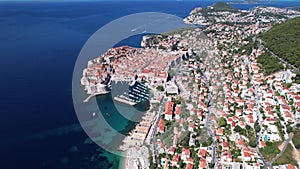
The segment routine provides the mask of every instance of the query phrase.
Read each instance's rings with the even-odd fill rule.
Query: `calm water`
[[[191,9],[197,6],[204,6],[211,5],[214,1],[192,1],[190,2],[94,2],[52,3],[0,2],[0,75],[1,79],[0,88],[0,110],[1,114],[0,123],[1,138],[0,143],[0,168],[6,169],[25,168],[51,168],[55,169],[64,168],[97,168],[104,169],[117,167],[112,165],[120,159],[102,150],[96,145],[88,141],[86,134],[82,131],[73,108],[71,87],[73,67],[83,44],[95,31],[108,22],[128,14],[139,12],[163,12],[183,17],[187,16]],[[138,46],[140,39],[140,35],[119,43]],[[254,5],[234,5],[240,8],[247,9]],[[288,6],[288,4],[277,3],[272,6]],[[102,103],[109,100],[101,98],[97,101]],[[291,5],[300,5],[297,1]]]

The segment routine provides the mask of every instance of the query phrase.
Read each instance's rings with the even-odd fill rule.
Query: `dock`
[[[115,95],[114,100],[115,100],[119,102],[133,106],[137,104],[136,102],[123,98],[119,96],[120,97],[116,96]]]
[[[88,103],[91,98],[95,96],[92,94],[90,95],[84,100],[83,99],[83,103]]]

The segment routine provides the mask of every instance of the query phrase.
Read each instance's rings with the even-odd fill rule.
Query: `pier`
[[[89,102],[89,101],[93,96],[94,98],[94,94],[89,95],[84,101],[83,99],[83,103],[85,103]]]
[[[122,95],[120,96],[118,97],[114,97],[114,101],[115,100],[119,102],[133,106],[137,104],[136,102],[125,99],[125,95],[123,98],[121,96],[124,96]]]
[[[88,103],[92,97],[99,95],[102,95],[110,93],[110,91],[101,91],[103,92],[98,92],[90,94],[84,101],[83,99],[83,103]]]

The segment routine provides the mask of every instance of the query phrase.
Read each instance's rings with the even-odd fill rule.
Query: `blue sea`
[[[127,2],[123,1],[117,2],[103,1],[105,2],[0,2],[0,99],[0,130],[1,134],[0,141],[0,169],[9,169],[24,168],[37,169],[41,168],[50,169],[99,169],[118,168],[119,157],[109,153],[90,141],[80,125],[73,107],[72,96],[72,73],[78,55],[83,45],[94,32],[107,23],[125,15],[141,12],[162,12],[172,14],[181,17],[186,17],[193,8],[200,6],[205,7],[214,3],[216,1],[174,1],[170,2],[148,1],[139,2],[135,1]],[[138,47],[142,36],[135,36],[119,43],[119,45],[129,45]],[[294,6],[300,6],[300,1],[287,3],[282,2],[263,4],[277,7]],[[259,4],[234,4],[238,8],[249,9]],[[106,102],[101,97],[97,102]]]

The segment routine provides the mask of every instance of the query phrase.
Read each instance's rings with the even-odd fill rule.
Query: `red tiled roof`
[[[205,157],[206,155],[206,150],[204,149],[199,149],[199,154],[198,152],[199,156]]]
[[[287,165],[287,169],[295,169],[295,167],[293,165],[289,164]]]
[[[164,122],[161,118],[158,124],[159,130],[163,132],[164,132],[165,128]]]
[[[181,112],[181,107],[180,106],[176,106],[175,110],[175,114],[179,115]]]
[[[165,114],[172,115],[173,108],[174,104],[174,102],[167,102],[165,108]]]
[[[182,148],[182,154],[188,155],[189,157],[190,153],[190,149],[186,148]]]
[[[172,160],[173,162],[178,163],[180,159],[180,156],[178,155],[174,155]]]
[[[189,165],[188,163],[185,169],[193,169],[194,165],[189,163]]]
[[[201,160],[200,163],[200,167],[202,168],[206,168],[206,160]]]

